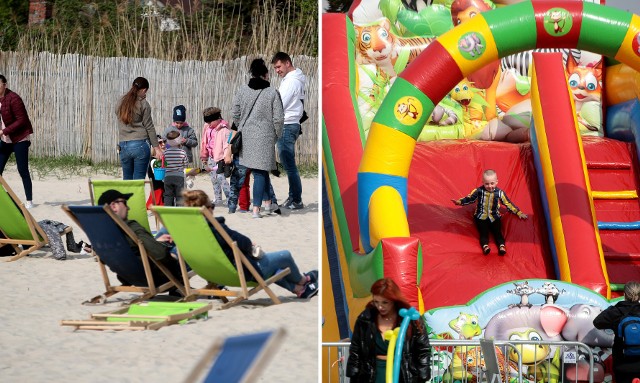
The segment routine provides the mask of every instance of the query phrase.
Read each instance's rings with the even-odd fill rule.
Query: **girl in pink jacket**
[[[203,114],[204,124],[202,134],[200,157],[203,163],[207,163],[206,170],[210,172],[210,176],[214,191],[214,204],[218,205],[222,204],[222,191],[228,200],[229,197],[230,187],[225,177],[223,169],[218,170],[218,162],[224,160],[226,152],[231,150],[228,141],[230,130],[226,121],[221,116],[221,109],[214,107],[209,107],[204,110]]]

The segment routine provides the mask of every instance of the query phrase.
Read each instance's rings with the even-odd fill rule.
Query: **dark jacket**
[[[0,100],[1,105],[0,110],[0,114],[5,125],[3,133],[9,137],[13,143],[19,142],[28,135],[33,133],[32,125],[29,119],[24,103],[19,95],[7,88],[5,94],[4,98]]]
[[[358,383],[375,383],[376,375],[375,335],[378,331],[375,321],[377,310],[373,308],[366,308],[359,316],[356,321],[351,342],[347,366],[346,375],[351,378],[351,382]],[[421,383],[429,380],[431,375],[430,366],[430,347],[428,337],[423,326],[421,332],[413,320],[410,325],[411,331],[411,336],[406,336],[403,347],[401,364],[400,381],[406,383]]]
[[[614,365],[625,363],[631,363],[638,364],[638,371],[640,374],[640,357],[625,358],[623,354],[623,344],[622,339],[618,337],[618,326],[621,320],[628,316],[636,316],[640,317],[640,303],[637,302],[621,301],[601,312],[593,321],[594,327],[598,329],[612,329],[615,334],[613,348],[613,359]]]
[[[232,240],[236,242],[239,248],[259,274],[263,276],[259,266],[252,256],[253,246],[251,239],[240,233],[233,230],[226,226],[224,217],[216,217],[217,221],[230,236]],[[227,243],[221,235],[220,235],[210,223],[210,227],[222,250],[233,265],[237,268],[232,248]],[[251,281],[255,280],[250,272],[244,266],[244,274],[246,279]]]

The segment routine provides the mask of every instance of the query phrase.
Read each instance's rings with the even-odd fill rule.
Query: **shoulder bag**
[[[229,142],[231,147],[231,151],[233,154],[237,154],[241,151],[242,147],[242,134],[241,127],[243,127],[251,113],[255,104],[261,93],[265,89],[261,89],[253,103],[250,109],[241,126],[238,130],[233,136]]]

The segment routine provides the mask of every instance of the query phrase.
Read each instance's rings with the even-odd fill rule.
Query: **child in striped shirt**
[[[481,249],[484,255],[490,254],[489,239],[489,231],[493,234],[495,242],[498,246],[499,255],[506,255],[506,251],[505,240],[501,232],[501,217],[499,211],[500,203],[504,204],[507,209],[512,213],[517,215],[521,219],[526,219],[527,215],[511,202],[503,190],[497,188],[498,180],[497,174],[493,169],[484,170],[483,177],[483,185],[476,188],[467,196],[457,200],[452,198],[452,202],[456,205],[467,205],[477,201],[477,205],[474,214],[474,221],[479,232]]]
[[[164,157],[166,170],[164,182],[164,206],[176,206],[181,205],[181,194],[185,184],[185,169],[188,164],[188,158],[187,154],[182,147],[182,139],[178,130],[167,132],[167,139],[168,149],[165,150]]]

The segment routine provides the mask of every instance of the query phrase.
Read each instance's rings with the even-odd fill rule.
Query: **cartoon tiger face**
[[[390,33],[390,23],[388,19],[383,18],[378,21],[378,24],[366,26],[356,26],[357,38],[357,52],[363,61],[369,63],[375,63],[386,60],[392,57],[396,36]]]

